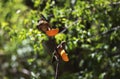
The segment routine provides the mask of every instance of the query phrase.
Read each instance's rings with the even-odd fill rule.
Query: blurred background
[[[120,0],[0,0],[0,79],[54,79],[55,68],[55,64],[51,64],[52,56],[52,52],[49,51],[52,44],[48,45],[49,43],[49,38],[43,33],[36,28],[37,22],[40,18],[40,14],[44,15],[53,28],[59,27],[60,31],[65,30],[63,33],[60,33],[55,36],[55,41],[58,45],[62,41],[66,41],[66,46],[65,48],[68,54],[70,61],[68,62],[61,61],[59,68],[59,79],[120,79]]]

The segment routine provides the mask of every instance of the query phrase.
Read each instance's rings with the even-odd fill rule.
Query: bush
[[[62,41],[66,41],[66,45],[65,48],[68,54],[70,61],[66,62],[60,61],[59,72],[59,78],[62,79],[119,79],[120,69],[120,36],[120,30],[119,32],[120,26],[120,2],[117,0],[111,0],[113,1],[107,0],[18,0],[20,1],[14,0],[2,0],[0,4],[0,42],[0,78],[5,79],[54,79],[55,69],[55,63],[51,63],[53,50],[55,48],[50,38],[36,28],[37,22],[41,17],[40,15],[42,14],[46,17],[52,28],[59,28],[60,33],[51,39],[58,44],[62,42]]]

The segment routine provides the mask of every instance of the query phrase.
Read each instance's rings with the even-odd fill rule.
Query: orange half
[[[59,30],[58,28],[54,29],[53,29],[46,31],[46,34],[49,36],[56,36],[54,35],[58,34]]]
[[[68,62],[69,60],[68,56],[65,51],[66,50],[61,50],[59,53],[62,58],[63,61]]]

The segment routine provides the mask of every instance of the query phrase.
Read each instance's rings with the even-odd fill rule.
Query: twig
[[[102,33],[101,35],[105,35],[113,32],[114,31],[116,31],[120,29],[120,26],[116,26],[118,27],[114,27],[109,30]]]
[[[120,52],[116,52],[107,56],[111,57],[116,56],[120,56]]]
[[[55,78],[56,79],[58,79],[58,71],[59,65],[59,61],[57,61],[56,67]]]
[[[113,2],[109,5],[111,6],[116,5],[120,5],[120,2]]]

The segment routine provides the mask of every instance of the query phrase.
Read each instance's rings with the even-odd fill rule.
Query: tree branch
[[[120,2],[114,2],[109,5],[111,6],[120,5]]]
[[[113,28],[112,28],[109,30],[102,33],[101,35],[106,35],[112,33],[114,31],[116,31],[120,29],[120,26],[118,26]]]
[[[57,61],[56,70],[55,75],[55,79],[58,79],[58,73],[59,65],[59,61]]]

